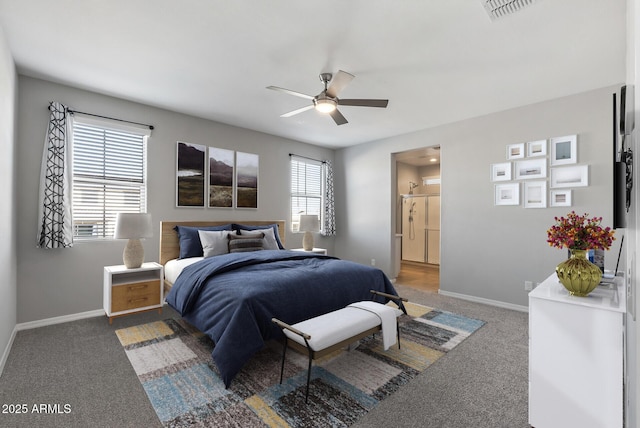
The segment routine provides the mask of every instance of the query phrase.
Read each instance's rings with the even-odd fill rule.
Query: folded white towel
[[[380,318],[382,331],[384,350],[388,350],[390,346],[394,345],[396,342],[398,311],[392,307],[371,301],[361,301],[348,305],[348,307],[352,307],[375,313]]]

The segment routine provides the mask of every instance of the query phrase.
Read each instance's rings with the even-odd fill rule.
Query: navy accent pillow
[[[232,224],[226,224],[219,226],[197,226],[193,227],[189,226],[180,226],[178,225],[174,227],[179,236],[180,252],[179,257],[180,259],[194,257],[202,257],[203,253],[202,244],[199,237],[198,230],[217,231],[228,230],[232,230]]]
[[[246,225],[233,223],[232,226],[233,229],[238,231],[239,234],[242,234],[241,230],[250,231],[259,230],[272,228],[274,233],[275,240],[279,249],[285,249],[281,242],[278,231],[278,225],[276,224],[254,226],[256,225]]]

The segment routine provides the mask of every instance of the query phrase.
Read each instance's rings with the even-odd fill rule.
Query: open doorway
[[[399,271],[396,279],[397,283],[426,291],[439,292],[440,252],[440,202],[441,198],[440,181],[440,147],[436,146],[412,150],[395,154],[396,170],[396,249],[396,257],[399,261]]]

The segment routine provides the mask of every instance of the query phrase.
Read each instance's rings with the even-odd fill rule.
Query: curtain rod
[[[327,162],[324,160],[320,160],[309,157],[304,156],[295,154],[293,153],[289,153],[289,157],[294,156],[298,157],[315,161],[323,163],[323,164]]]
[[[154,130],[154,126],[142,123],[131,121],[116,118],[105,116],[75,110],[71,108],[67,108],[68,112],[72,114],[76,113],[83,114],[89,116],[95,117],[112,120],[121,122],[144,126],[149,128],[150,130]],[[48,108],[50,111],[50,106]]]

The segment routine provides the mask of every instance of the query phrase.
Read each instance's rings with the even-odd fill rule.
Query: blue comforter
[[[265,340],[282,336],[282,331],[270,321],[274,317],[292,324],[344,307],[353,302],[373,299],[369,289],[397,295],[396,291],[384,273],[379,269],[322,255],[292,251],[265,250],[255,252],[226,254],[205,259],[185,268],[166,297],[167,303],[181,314],[186,320],[211,337],[215,344],[212,356],[227,387],[246,362],[264,346]],[[384,299],[377,297],[378,301],[384,303]]]

